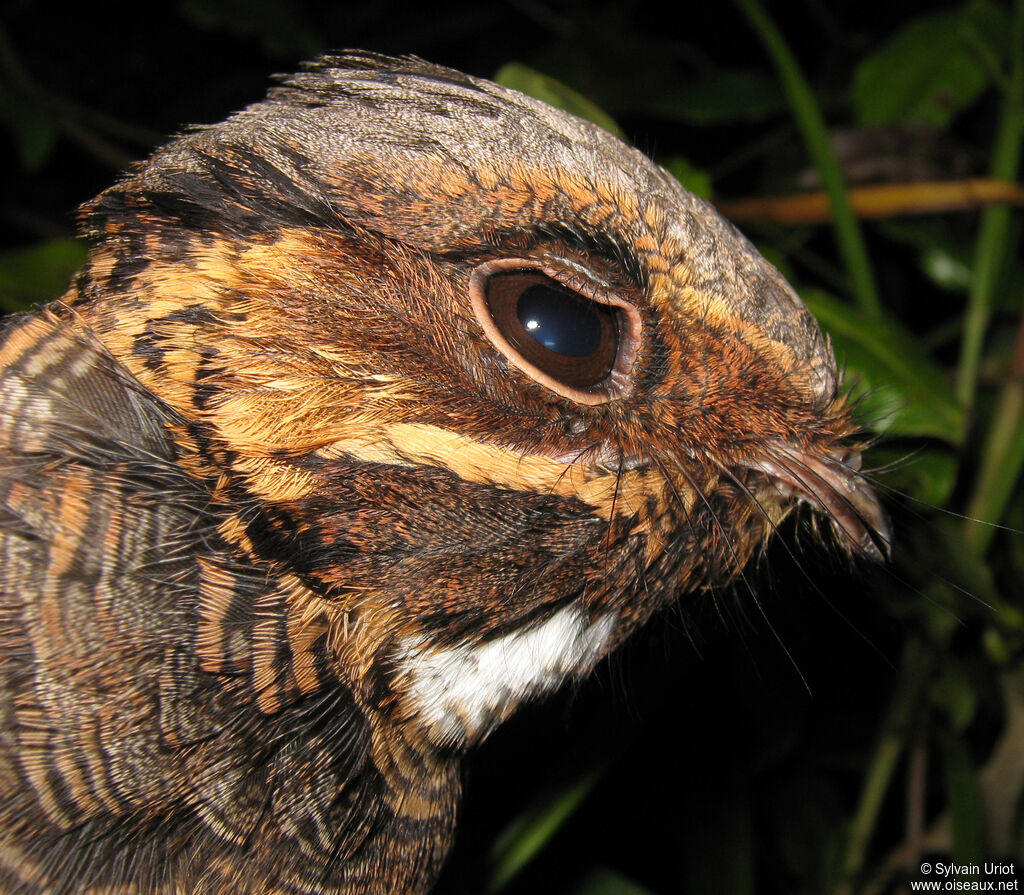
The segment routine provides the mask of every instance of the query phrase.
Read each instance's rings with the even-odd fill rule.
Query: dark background
[[[617,117],[631,141],[655,156],[682,154],[700,167],[733,175],[720,185],[743,192],[750,175],[766,165],[769,157],[755,150],[753,164],[738,161],[755,141],[784,121],[785,106],[760,43],[740,13],[729,3],[679,4],[675,17],[654,16],[645,6],[615,3],[469,2],[418,4],[385,1],[369,4],[225,0],[188,0],[146,6],[101,2],[66,18],[31,0],[7,0],[1,6],[4,106],[26,105],[5,115],[8,124],[23,132],[33,111],[38,129],[53,131],[37,142],[54,141],[48,150],[36,150],[27,175],[10,140],[4,141],[2,226],[4,243],[17,243],[66,230],[71,208],[105,188],[127,160],[146,155],[150,146],[190,124],[215,122],[263,95],[272,74],[294,70],[299,62],[327,51],[354,48],[413,55],[489,78],[505,63],[516,59],[563,80]],[[777,3],[771,12],[828,102],[838,102],[853,63],[917,12],[942,8],[936,3]],[[678,84],[693,86],[721,69],[763,70],[766,93],[776,92],[776,113],[754,121],[732,120],[722,132],[654,111],[672,104]],[[770,161],[788,157],[791,171],[810,162],[784,151]]]
[[[994,313],[980,397],[965,435],[897,425],[868,458],[882,475],[897,537],[897,561],[887,569],[853,564],[817,541],[806,518],[792,523],[738,584],[724,592],[689,595],[582,684],[516,717],[467,761],[465,808],[458,841],[438,893],[485,892],[509,846],[535,836],[539,852],[502,891],[599,893],[891,891],[927,854],[1024,859],[1024,850],[993,846],[979,773],[1006,735],[1007,680],[1020,666],[1021,539],[1000,532],[979,558],[960,563],[964,522],[935,511],[936,503],[961,511],[970,503],[992,413],[1011,359],[1021,299],[1013,293],[1020,246],[1019,219],[1011,225],[1004,299]],[[262,96],[273,72],[287,72],[323,51],[351,47],[416,55],[486,77],[515,60],[571,86],[612,115],[630,140],[665,164],[685,159],[720,199],[785,192],[814,181],[813,168],[767,55],[749,22],[732,3],[677,4],[668,17],[656,17],[645,4],[508,2],[332,4],[206,0],[142,5],[94,4],[61,18],[46,4],[16,0],[0,4],[0,289],[8,310],[57,294],[82,251],[62,241],[73,232],[73,209],[111,183],[123,167],[187,124],[216,121]],[[865,226],[887,322],[924,346],[922,364],[952,383],[967,292],[929,272],[926,249],[937,244],[968,267],[981,213],[974,210]],[[850,88],[859,65],[900,31],[956,5],[805,1],[767,6],[806,74],[830,126],[859,128]],[[888,152],[911,164],[911,177],[949,178],[986,173],[1001,112],[1000,72],[1010,71],[1014,51],[995,48],[989,82],[931,132],[934,143]],[[807,224],[789,229],[752,221],[749,231],[802,289],[827,291],[849,305],[849,292],[829,228]],[[878,811],[866,818],[860,800],[887,736],[897,744],[892,775]],[[958,831],[927,844],[913,833],[952,811]],[[1012,470],[1014,496],[999,518],[1021,528],[1019,469]],[[884,375],[848,356],[837,335],[841,360],[871,383]],[[868,838],[859,860],[851,858],[850,828],[860,818]],[[573,793],[582,797],[563,825],[552,822]],[[905,869],[887,863],[902,844],[910,848]]]

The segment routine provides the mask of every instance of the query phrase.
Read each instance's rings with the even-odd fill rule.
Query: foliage
[[[613,3],[513,4],[495,11],[461,1],[406,18],[396,37],[396,11],[386,4],[375,31],[369,17],[325,13],[312,5],[263,0],[240,17],[233,0],[187,0],[167,22],[168,41],[184,42],[205,62],[175,69],[170,86],[152,77],[160,102],[128,85],[109,112],[74,71],[31,63],[28,13],[13,18],[22,34],[0,32],[0,119],[10,156],[1,222],[9,249],[0,255],[0,297],[10,311],[55,295],[82,256],[61,214],[109,182],[125,157],[142,155],[159,133],[204,113],[209,121],[259,95],[266,70],[286,68],[317,46],[350,45],[419,54],[504,81],[629,135],[692,189],[721,201],[822,188],[832,209],[833,226],[810,220],[780,225],[768,213],[739,222],[796,286],[828,332],[873,436],[868,472],[887,495],[896,531],[896,558],[888,569],[824,567],[798,525],[731,594],[708,594],[642,635],[586,685],[512,721],[470,765],[464,828],[439,892],[702,893],[887,893],[920,878],[922,862],[1024,861],[1024,259],[1021,211],[981,198],[968,182],[1019,181],[1024,123],[1024,0],[961,0],[951,5],[890,8],[872,25],[860,5],[797,4],[797,13],[747,0],[694,8],[655,27]],[[913,198],[922,181],[962,186],[963,205],[937,213]],[[859,219],[858,189],[882,181],[893,187],[891,211]],[[127,52],[89,56],[97,84],[112,54],[122,69],[143,64]],[[71,185],[66,170],[92,171]]]
[[[903,470],[879,476],[880,485],[896,480],[906,499],[944,502],[977,515],[934,524],[932,547],[915,559],[946,552],[957,561],[937,576],[920,575],[917,607],[899,599],[892,610],[907,630],[895,686],[864,771],[858,805],[824,820],[832,839],[798,855],[792,891],[889,891],[903,880],[919,877],[922,860],[937,856],[964,866],[998,858],[1022,860],[1019,809],[1024,800],[1024,762],[991,774],[993,760],[1024,749],[1008,717],[1024,691],[1019,602],[1023,568],[999,549],[1020,531],[996,528],[1014,495],[1020,498],[1024,449],[1021,378],[1024,366],[1024,294],[1010,296],[1001,315],[982,314],[985,348],[965,330],[959,363],[943,345],[960,327],[920,316],[920,307],[884,308],[875,291],[873,270],[821,106],[780,32],[756,0],[736,0],[773,60],[803,141],[829,197],[844,271],[835,282],[860,308],[800,279],[801,254],[784,235],[765,234],[766,248],[795,279],[805,300],[833,339],[863,413],[880,437],[878,454],[896,438],[901,450],[915,449],[913,478]],[[932,133],[953,132],[959,117],[1000,95],[1001,119],[994,129],[992,177],[1000,181],[1017,181],[1024,120],[1024,2],[1009,10],[983,0],[908,20],[880,47],[857,60],[850,71],[848,113],[860,128],[927,124]],[[957,283],[937,261],[932,221],[905,219],[899,238],[918,242],[920,276],[963,294],[964,319],[994,304],[997,285],[1020,276],[1019,230],[1011,230],[1007,207],[986,210],[970,263]],[[750,868],[765,859],[763,843],[751,845],[749,823],[737,821],[754,808],[748,799],[729,806],[730,823],[715,830],[701,859],[715,858],[686,891],[749,892],[773,890],[772,884],[756,884]],[[901,763],[906,765],[906,837],[880,861],[886,803],[892,802]],[[993,747],[979,750],[972,734],[985,711],[979,692],[1002,704],[1006,719]],[[930,757],[945,770],[936,796],[920,768]],[[936,614],[952,587],[973,603]],[[970,257],[969,238],[959,234],[943,256]],[[577,891],[610,891],[604,878]],[[758,100],[736,102],[736,121]],[[736,72],[722,70],[722,83],[737,84]],[[702,92],[713,92],[714,76],[704,75]],[[809,854],[831,853],[831,861],[816,864]],[[792,804],[772,824],[786,825]]]

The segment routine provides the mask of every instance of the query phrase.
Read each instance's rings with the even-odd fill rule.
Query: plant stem
[[[873,317],[881,316],[881,306],[861,228],[851,204],[840,165],[836,156],[821,109],[796,60],[781,34],[757,0],[734,0],[746,16],[772,59],[810,156],[819,173],[830,203],[839,250],[846,268],[853,296],[862,309]]]
[[[974,270],[965,317],[956,388],[957,399],[966,407],[971,407],[974,401],[985,333],[991,313],[994,295],[1006,253],[1011,211],[1007,206],[994,206],[984,212],[974,254]],[[1018,0],[1014,5],[1010,45],[1012,54],[1010,79],[1003,98],[1003,111],[995,143],[991,172],[992,178],[1014,182],[1018,176],[1024,132],[1024,0]]]
[[[896,690],[892,698],[887,716],[881,727],[880,737],[864,778],[859,805],[851,823],[841,867],[843,876],[832,895],[851,895],[856,889],[856,883],[864,868],[870,843],[882,805],[901,757],[908,747],[915,718],[920,710],[922,695],[932,668],[932,660],[926,647],[914,637],[905,646]]]
[[[1000,521],[1024,469],[1024,316],[1022,312],[1013,355],[990,422],[979,460],[978,474],[968,501],[964,540],[974,556],[984,555],[997,531],[992,524]],[[957,388],[958,397],[966,407],[974,402],[984,338],[1002,265],[1007,252],[1010,230],[1010,208],[996,207],[985,211],[975,253],[975,267],[966,315]],[[1024,0],[1015,0],[1011,30],[1012,69],[1010,81],[1004,96],[1004,108],[994,154],[993,173],[1007,180],[1014,180],[1018,175],[1024,138]]]
[[[983,448],[978,476],[967,509],[965,540],[976,556],[986,553],[996,530],[993,524],[979,524],[976,520],[995,523],[1001,520],[1024,467],[1024,313],[1022,313],[1014,350],[1006,380],[1000,392]]]

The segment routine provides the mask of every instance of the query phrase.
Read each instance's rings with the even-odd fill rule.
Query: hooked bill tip
[[[788,446],[776,445],[769,456],[754,466],[794,492],[800,499],[814,507],[828,517],[841,543],[846,550],[878,562],[886,562],[891,556],[891,532],[888,520],[872,486],[859,472],[860,452],[846,451],[841,458],[815,456]]]

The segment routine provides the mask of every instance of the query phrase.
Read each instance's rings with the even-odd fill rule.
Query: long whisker
[[[688,528],[693,528],[690,513],[683,498],[670,474],[661,459],[656,453],[652,452],[650,456],[669,488],[670,494],[682,512]],[[699,654],[699,646],[694,639],[689,625],[684,625],[687,637]],[[719,617],[724,621],[721,612],[721,607],[714,587],[708,587],[714,597],[713,601],[719,613]],[[697,494],[707,503],[706,499],[701,491],[691,479],[687,477],[688,482]],[[708,508],[712,518],[716,518],[713,509]],[[673,605],[681,608],[679,601],[675,601]],[[680,618],[682,614],[680,610]]]
[[[615,483],[613,489],[612,498],[610,506],[608,527],[604,541],[604,555],[606,561],[610,550],[612,535],[615,524],[616,516],[615,512],[620,491],[622,479],[622,467],[624,458],[624,454],[620,445],[618,448],[618,461],[616,465],[615,476]]]
[[[858,637],[891,666],[891,660],[864,632],[847,617],[813,578],[804,567],[799,558],[783,537],[775,538],[775,543],[781,543],[782,547],[793,561],[795,566],[814,591]],[[778,526],[772,519],[756,496],[741,479],[720,461],[716,461],[716,465],[722,474],[728,476],[735,485],[742,490],[758,509],[773,532],[778,533]]]
[[[852,544],[861,552],[881,560],[889,553],[890,538],[884,518],[875,497],[871,494],[869,509],[873,509],[877,518],[873,519],[865,514],[865,510],[837,488],[831,479],[837,467],[841,467],[843,475],[867,482],[859,472],[844,464],[839,464],[829,458],[818,459],[822,469],[816,469],[809,465],[801,454],[776,444],[766,458],[761,471],[797,486],[805,500],[811,503],[834,523],[834,528],[843,535],[839,542],[848,549]],[[837,507],[852,518],[860,528],[860,533],[837,511]]]
[[[900,489],[888,485],[862,472],[862,477],[876,489],[939,513],[960,520],[993,527],[1011,534],[1024,535],[1024,530],[971,517],[946,508],[939,507]],[[998,612],[997,607],[975,593],[958,584],[952,579],[932,568],[930,576],[957,591],[979,605],[993,612]],[[887,567],[888,574],[901,585],[932,603],[946,609],[962,624],[962,620],[948,607],[944,607],[914,585],[897,574],[891,567]],[[928,524],[927,516],[909,507],[900,507],[917,523]]]
[[[704,492],[677,458],[669,456],[669,460],[703,503],[720,535],[732,556],[737,575],[754,600],[758,600],[756,591],[748,579],[744,570],[744,566],[733,545],[732,540]],[[652,454],[663,476],[668,483],[680,506],[683,510],[689,525],[691,521],[684,502],[676,487],[671,475],[665,468],[660,457],[656,454]],[[716,599],[716,605],[722,618],[720,605]]]
[[[798,663],[769,617],[758,594],[749,581],[730,541],[726,536],[717,517],[703,493],[697,489],[720,531],[725,538],[738,568],[738,577],[745,585],[759,614],[794,670],[808,694],[813,694],[812,690]],[[692,481],[687,473],[677,461],[677,467],[692,485]]]
[[[890,462],[880,466],[874,467],[870,470],[860,470],[861,473],[866,479],[868,471],[872,474],[881,474],[904,468],[910,466],[916,456],[923,453],[926,449],[925,447],[918,447],[914,449],[894,458]]]
[[[882,479],[866,472],[862,472],[858,474],[875,489],[900,498],[946,516],[966,522],[992,528],[1015,535],[1024,535],[1024,529],[1017,528],[1001,523],[994,522],[965,514],[943,507],[938,506],[901,489],[888,484]],[[919,521],[926,519],[921,514],[915,514],[915,519]]]

